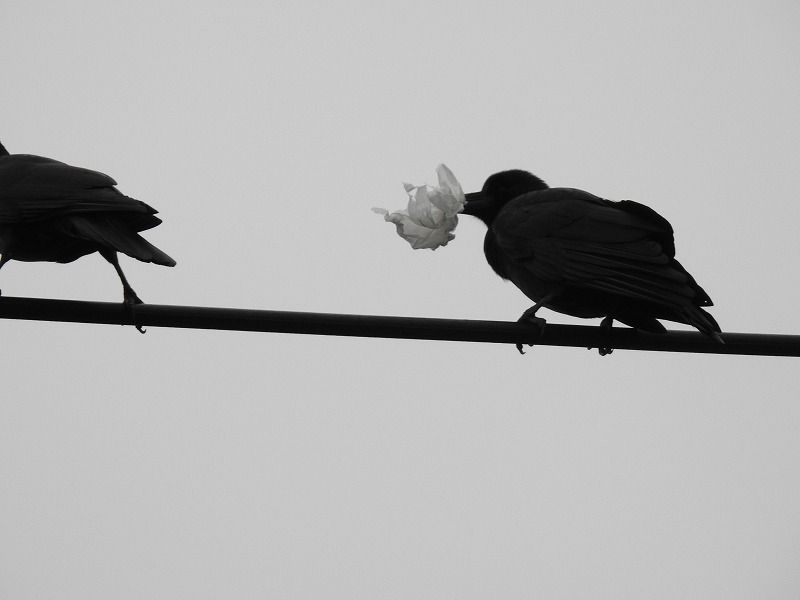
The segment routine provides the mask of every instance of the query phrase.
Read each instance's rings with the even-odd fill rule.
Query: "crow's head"
[[[521,195],[529,192],[547,189],[547,184],[539,178],[529,172],[521,170],[508,170],[491,175],[485,182],[481,191],[466,194],[466,204],[462,214],[474,215],[489,225],[497,214],[507,202]]]

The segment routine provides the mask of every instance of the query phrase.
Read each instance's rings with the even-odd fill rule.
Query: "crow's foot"
[[[527,324],[536,328],[536,338],[539,338],[544,330],[547,321],[543,318],[535,316],[535,310],[529,308],[518,320],[519,323]],[[521,343],[517,343],[516,348],[520,354],[525,354]],[[527,345],[531,348],[534,344],[529,342]]]
[[[611,331],[613,324],[613,318],[607,315],[601,322],[600,326],[603,332],[607,333]],[[605,346],[600,346],[598,349],[600,356],[605,356],[610,354],[613,352],[613,348]]]
[[[143,302],[138,296],[133,289],[129,288],[124,291],[124,304],[126,311],[130,314],[132,323],[139,332],[143,334],[146,333],[142,326],[136,323],[136,312],[135,307]]]

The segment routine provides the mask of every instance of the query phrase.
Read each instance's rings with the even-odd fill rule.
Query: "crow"
[[[601,325],[609,329],[615,320],[640,330],[659,333],[667,331],[658,319],[688,324],[720,342],[720,328],[713,316],[701,308],[713,305],[709,296],[675,258],[673,230],[668,221],[647,206],[630,200],[610,201],[581,190],[569,188],[551,188],[541,179],[526,171],[510,170],[490,175],[480,192],[466,194],[464,213],[477,217],[488,226],[483,248],[488,262],[499,276],[512,282],[535,303],[518,320],[544,327],[544,319],[534,316],[542,306],[560,313],[583,318],[603,317]],[[601,355],[611,352],[611,348],[600,348]]]
[[[140,236],[138,232],[152,228],[161,223],[154,209],[143,202],[124,195],[116,189],[114,179],[102,173],[69,165],[49,158],[24,154],[10,154],[0,143],[0,267],[11,260],[68,263],[96,251],[113,266],[122,282],[124,303],[131,307],[142,302],[129,283],[119,264],[117,251],[142,261],[167,266],[175,266],[175,260]]]

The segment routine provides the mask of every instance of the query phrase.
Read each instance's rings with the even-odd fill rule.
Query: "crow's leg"
[[[534,305],[526,310],[517,321],[520,323],[525,323],[533,325],[538,329],[537,336],[540,336],[543,331],[547,321],[543,318],[536,316],[536,312],[543,306],[557,296],[557,294],[548,294]],[[517,343],[516,348],[520,354],[524,354],[522,347],[522,343]],[[531,343],[527,346],[531,347],[535,344]]]
[[[605,332],[609,332],[612,328],[614,319],[610,316],[606,316],[601,322],[600,327]],[[604,356],[610,354],[614,351],[611,347],[601,346],[598,349],[599,355]]]
[[[120,266],[116,251],[105,249],[98,251],[115,269],[120,279],[123,286],[124,296],[124,302],[127,304],[141,304],[143,302],[137,295],[129,283]]]
[[[102,249],[98,251],[115,269],[123,285],[124,297],[124,304],[130,312],[132,317],[133,323],[137,330],[141,333],[145,333],[145,330],[140,325],[136,324],[135,305],[143,303],[131,286],[128,281],[122,270],[118,260],[117,252],[110,249]]]

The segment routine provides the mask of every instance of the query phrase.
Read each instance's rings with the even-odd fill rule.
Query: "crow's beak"
[[[466,202],[462,214],[477,216],[478,213],[481,212],[481,207],[485,204],[486,198],[481,191],[465,194]]]

